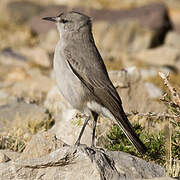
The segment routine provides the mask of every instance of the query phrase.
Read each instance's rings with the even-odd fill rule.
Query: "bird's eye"
[[[65,19],[62,19],[61,22],[65,24],[66,23],[69,21]]]

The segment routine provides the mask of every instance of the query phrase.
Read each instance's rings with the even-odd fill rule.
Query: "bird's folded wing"
[[[118,112],[122,110],[121,105],[121,100],[116,90],[111,82],[109,78],[104,64],[99,54],[95,54],[99,52],[95,52],[92,58],[90,55],[81,56],[81,54],[76,55],[77,51],[70,51],[67,49],[65,49],[65,53],[66,59],[69,65],[73,72],[79,79],[94,95],[99,101],[101,103],[110,110],[113,114]],[[87,59],[84,58],[89,58]]]

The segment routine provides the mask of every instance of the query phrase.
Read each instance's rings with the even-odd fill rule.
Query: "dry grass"
[[[180,175],[180,158],[178,154],[180,147],[180,99],[179,92],[171,85],[173,84],[169,82],[169,74],[166,75],[160,72],[159,74],[160,76],[163,80],[164,84],[167,88],[167,92],[164,96],[162,100],[167,106],[170,113],[178,117],[174,118],[169,118],[169,122],[165,128],[165,132],[166,142],[165,146],[166,148],[166,165],[167,175],[172,175],[170,176],[176,177]],[[173,129],[173,134],[176,130],[178,133],[177,140],[172,140],[172,131]],[[172,146],[175,145],[177,146],[177,155],[172,153]]]
[[[155,76],[153,77],[149,77],[145,79],[145,81],[150,82],[151,82],[161,89],[165,92],[166,92],[166,86],[164,86],[164,82],[163,82],[161,77],[159,76]],[[176,87],[178,89],[179,86],[180,88],[180,74],[174,73],[172,73],[170,79],[168,80],[170,80],[172,85]]]
[[[24,150],[26,142],[25,141],[23,138],[21,138],[13,136],[6,136],[0,135],[0,149],[7,149],[18,152],[22,152]]]
[[[23,118],[17,114],[16,114],[14,119],[11,124],[7,125],[10,127],[5,131],[7,132],[2,132],[0,135],[0,149],[9,149],[14,151],[21,152],[23,151],[25,147],[27,142],[30,140],[33,135],[41,131],[46,131],[51,128],[54,123],[54,118],[49,114],[46,119],[42,119],[42,116],[40,116],[35,119],[33,116],[29,115]]]

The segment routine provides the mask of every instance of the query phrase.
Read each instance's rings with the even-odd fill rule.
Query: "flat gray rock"
[[[141,159],[126,153],[120,152],[106,152],[101,149],[92,149],[85,145],[80,145],[79,147],[73,146],[64,146],[57,150],[39,158],[30,159],[26,160],[21,159],[0,164],[0,179],[4,179],[8,180],[12,179],[31,180],[37,179],[46,180],[52,179],[57,180],[62,180],[66,179],[71,180],[82,180],[86,179],[91,180],[124,180],[143,179],[165,176],[165,170],[160,166],[153,163],[147,162]]]

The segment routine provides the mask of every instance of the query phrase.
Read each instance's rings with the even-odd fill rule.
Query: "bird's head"
[[[66,32],[67,33],[71,33],[79,31],[84,31],[82,30],[87,29],[91,30],[91,21],[90,17],[87,16],[81,13],[72,11],[70,12],[58,14],[60,15],[53,17],[46,17],[42,19],[54,22],[57,24],[57,27],[60,33]]]

